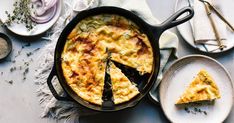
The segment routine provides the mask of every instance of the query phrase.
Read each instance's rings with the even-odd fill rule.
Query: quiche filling
[[[85,100],[89,102],[94,104],[101,105],[103,101],[102,99],[102,95],[104,87],[105,69],[107,67],[106,62],[108,56],[107,49],[111,54],[110,60],[133,68],[137,70],[142,75],[152,72],[153,58],[152,48],[148,38],[145,34],[140,31],[138,26],[131,21],[119,15],[105,14],[93,16],[84,19],[80,21],[68,36],[61,56],[62,60],[62,66],[63,74],[65,78],[67,83],[73,90],[79,96]],[[121,70],[112,64],[110,67],[110,75],[112,83],[113,97],[114,103],[117,104],[128,101],[138,94],[140,94],[136,86],[131,82],[127,78],[121,71]]]
[[[206,70],[202,69],[197,75],[195,78],[190,84],[183,94],[176,102],[176,104],[183,104],[192,102],[205,101],[210,101],[221,98],[219,90],[216,84],[213,79],[208,73]]]
[[[114,63],[110,62],[110,72],[109,72],[111,76],[110,75],[112,84],[113,91],[114,103],[117,104],[125,102],[136,96],[136,95],[140,93],[139,92],[135,84],[131,83],[131,81],[122,73],[120,69],[115,66]]]

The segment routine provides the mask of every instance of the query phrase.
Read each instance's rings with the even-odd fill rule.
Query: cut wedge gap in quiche
[[[135,96],[139,94],[138,87],[137,89],[136,84],[132,83],[122,72],[121,69],[117,68],[113,62],[110,62],[109,65],[110,75],[112,86],[112,90],[113,94],[114,104],[118,104],[126,102],[130,100],[135,97]]]
[[[136,83],[138,88],[139,89],[145,85],[145,82],[144,81],[148,79],[149,77],[150,79],[150,73],[146,73],[143,75],[142,76],[136,68],[134,68],[130,67],[115,61],[111,61],[115,64],[115,66],[119,68],[124,75],[132,82]],[[138,90],[140,91],[142,90]]]
[[[109,72],[110,72],[109,69],[109,65],[111,53],[109,51],[107,47],[106,50],[106,51],[108,55],[106,59],[106,64],[105,73],[104,88],[102,98],[103,101],[102,106],[104,108],[112,108],[114,105],[113,98],[112,87],[111,80]]]
[[[213,79],[208,73],[206,70],[203,69],[199,71],[199,72],[195,78],[190,84],[184,92],[176,102],[176,104],[184,104],[196,102],[211,101],[215,101],[213,100],[221,98],[219,90],[216,84]]]

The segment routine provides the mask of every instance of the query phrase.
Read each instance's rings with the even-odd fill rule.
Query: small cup
[[[7,53],[5,53],[2,57],[0,53],[0,63],[2,61],[7,57],[8,57],[12,50],[12,42],[9,37],[5,34],[4,33],[0,33],[0,38],[2,38],[6,41],[7,45]],[[1,50],[1,49],[0,48],[0,50]]]

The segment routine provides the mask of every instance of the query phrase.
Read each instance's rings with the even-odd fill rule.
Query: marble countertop
[[[40,53],[40,48],[44,47],[50,41],[41,40],[42,35],[35,37],[31,38],[21,37],[14,34],[3,28],[0,28],[0,32],[3,32],[9,35],[13,42],[13,51],[7,60],[7,61],[0,63],[0,98],[1,96],[0,105],[0,122],[3,123],[54,123],[58,121],[50,119],[44,119],[40,117],[42,110],[40,107],[38,99],[36,93],[37,88],[33,81],[33,76],[35,72],[35,67],[38,62],[36,59]],[[162,123],[169,122],[166,118],[161,109],[159,105],[156,105],[150,102],[148,98],[144,98],[136,107],[130,109],[112,113],[101,113],[97,115],[92,116],[82,117],[80,120],[81,123],[110,123],[108,122],[115,123]],[[174,12],[175,0],[147,0],[152,11],[154,15],[162,21],[168,17]],[[211,55],[205,54],[217,60],[225,66],[233,79],[234,76],[234,49],[231,50],[222,54],[217,54]],[[189,46],[183,39],[175,28],[171,29],[171,31],[177,34],[179,38],[179,44],[178,53],[179,57],[185,56],[191,54],[204,54]],[[224,122],[231,123],[234,119],[234,106],[232,111],[228,117]],[[12,79],[13,83],[10,82]]]

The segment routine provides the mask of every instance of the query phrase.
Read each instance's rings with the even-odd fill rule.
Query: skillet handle
[[[49,75],[47,81],[48,86],[52,94],[57,100],[64,101],[71,101],[71,98],[68,96],[64,96],[64,97],[59,95],[56,91],[52,83],[52,81],[53,77],[57,75],[56,73],[55,66],[53,66],[53,67],[50,74]]]
[[[159,25],[160,30],[161,29],[160,31],[162,32],[170,28],[174,27],[187,21],[193,17],[194,15],[194,10],[190,7],[185,7],[181,9],[174,14],[165,21]],[[186,13],[188,12],[189,13],[185,16],[179,19],[178,18],[182,15]]]

